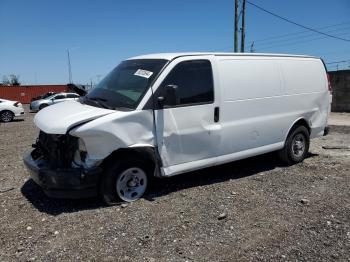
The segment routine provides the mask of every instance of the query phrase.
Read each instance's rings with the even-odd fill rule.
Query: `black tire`
[[[309,133],[308,129],[304,126],[295,126],[290,132],[286,140],[284,148],[278,152],[278,155],[282,162],[288,165],[290,165],[302,162],[304,160],[308,153],[310,141]]]
[[[3,110],[5,111],[0,112],[0,120],[3,122],[10,122],[12,121],[14,117],[14,113],[13,112],[8,110]]]
[[[39,111],[48,106],[48,104],[41,104],[39,107]]]
[[[130,158],[121,158],[116,162],[110,161],[106,166],[105,170],[100,186],[100,194],[105,204],[109,206],[117,204],[124,201],[127,202],[132,202],[137,200],[142,197],[147,190],[152,176],[152,168],[150,164],[145,161],[141,159],[134,159]],[[123,187],[122,182],[125,184],[129,184],[129,181],[134,182],[129,179],[127,182],[128,176],[125,181],[122,179],[122,175],[129,176],[131,172],[136,172],[135,175],[141,177],[138,177],[140,185],[134,187],[126,185],[128,188]],[[132,198],[128,196],[128,194],[132,195],[136,192],[133,188],[145,187],[144,191],[139,192]],[[117,188],[118,186],[125,190],[125,193],[121,190],[117,192]],[[145,175],[145,179],[143,177],[142,171]],[[131,190],[131,193],[126,191],[130,190]],[[143,184],[141,187],[141,182]]]

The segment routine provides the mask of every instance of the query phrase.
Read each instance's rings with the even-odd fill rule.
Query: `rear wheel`
[[[285,164],[290,165],[301,162],[304,160],[308,152],[310,142],[309,133],[308,129],[304,126],[296,126],[296,127],[292,129],[292,130],[288,136],[283,149],[278,152],[279,156],[279,157]]]
[[[14,117],[14,113],[8,110],[4,110],[6,111],[2,111],[0,114],[0,120],[3,122],[10,122],[12,121]]]
[[[149,178],[152,173],[152,171],[148,164],[144,161],[136,159],[121,159],[116,163],[111,162],[107,167],[106,171],[102,180],[100,189],[104,202],[108,205],[112,205],[116,204],[121,201],[130,202],[136,201],[142,197],[146,191],[149,183]]]

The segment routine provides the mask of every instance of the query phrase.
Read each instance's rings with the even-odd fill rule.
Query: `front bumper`
[[[15,113],[15,117],[20,117],[24,116],[25,113],[24,110],[20,110],[22,111],[19,111]]]
[[[29,107],[30,111],[33,112],[39,111],[39,105],[31,103]]]
[[[46,163],[42,160],[34,160],[31,154],[31,151],[24,156],[23,161],[29,172],[31,177],[43,190],[48,197],[57,198],[66,198],[71,199],[93,197],[98,194],[98,182],[102,169],[99,167],[88,169],[78,168],[52,169],[46,165]]]

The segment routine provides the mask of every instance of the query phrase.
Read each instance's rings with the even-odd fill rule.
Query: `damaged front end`
[[[62,135],[50,134],[40,131],[39,136],[36,142],[32,147],[35,148],[24,157],[24,162],[30,173],[32,178],[38,185],[42,187],[44,191],[49,197],[62,198],[72,198],[91,197],[97,195],[97,186],[100,172],[103,170],[99,167],[94,167],[88,168],[85,166],[81,165],[81,159],[84,158],[84,152],[79,153],[79,138],[66,134]]]

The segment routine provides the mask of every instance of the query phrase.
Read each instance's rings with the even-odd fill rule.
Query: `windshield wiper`
[[[113,109],[117,110],[122,111],[133,111],[133,109],[128,107],[116,107]]]
[[[87,97],[88,100],[92,101],[102,107],[106,109],[113,109],[114,111],[114,108],[107,105],[107,103],[104,103],[108,100],[101,98],[95,97],[91,98]]]
[[[107,109],[125,111],[131,111],[134,109],[126,106],[118,106],[114,107],[109,105],[106,103],[107,99],[97,97],[93,97],[83,96],[85,97],[80,97],[83,98],[79,101],[84,104],[89,104],[92,102],[100,107]]]

